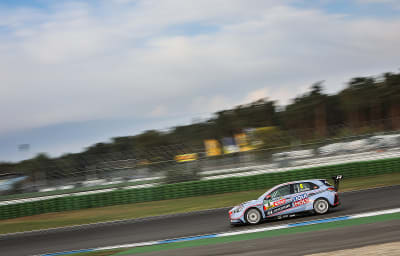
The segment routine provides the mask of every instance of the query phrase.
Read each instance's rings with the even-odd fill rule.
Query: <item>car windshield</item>
[[[290,194],[290,185],[286,185],[282,186],[278,188],[271,193],[271,197],[273,198],[277,198],[285,196]]]
[[[270,189],[263,194],[259,196],[261,197],[258,198],[258,200],[264,200],[267,195],[272,195],[273,192],[277,190],[277,189],[281,187],[281,185],[277,185],[279,186],[276,186]]]
[[[266,196],[272,192],[274,190],[272,189],[269,190],[263,194],[259,196],[261,197],[258,198],[258,200],[264,200]]]

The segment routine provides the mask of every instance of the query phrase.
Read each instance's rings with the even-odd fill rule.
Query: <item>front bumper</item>
[[[240,213],[234,214],[230,212],[229,215],[229,220],[231,224],[241,224],[243,223],[242,219],[242,215]]]
[[[245,223],[241,220],[239,219],[230,219],[229,222],[230,220],[230,225],[235,226],[239,226]]]

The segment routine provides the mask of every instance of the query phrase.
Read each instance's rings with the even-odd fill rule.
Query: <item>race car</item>
[[[231,225],[242,224],[257,224],[264,219],[290,217],[302,212],[314,212],[317,214],[324,214],[328,212],[330,208],[337,207],[340,203],[338,195],[339,182],[343,178],[342,174],[332,177],[334,181],[334,187],[324,179],[318,179],[295,181],[278,185],[267,191],[256,200],[246,202],[232,208],[229,212],[229,217]]]

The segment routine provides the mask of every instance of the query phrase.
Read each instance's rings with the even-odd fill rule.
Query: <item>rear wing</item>
[[[339,190],[339,186],[340,180],[344,179],[343,178],[343,175],[335,175],[337,176],[333,176],[332,178],[334,182],[334,187],[337,192]]]

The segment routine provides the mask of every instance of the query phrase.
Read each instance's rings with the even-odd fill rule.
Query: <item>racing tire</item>
[[[260,211],[254,208],[251,208],[246,212],[245,217],[246,222],[252,225],[258,224],[261,220],[262,217]]]
[[[321,198],[318,198],[314,203],[313,207],[316,214],[320,215],[324,214],[328,212],[330,208],[329,202],[325,199]]]

